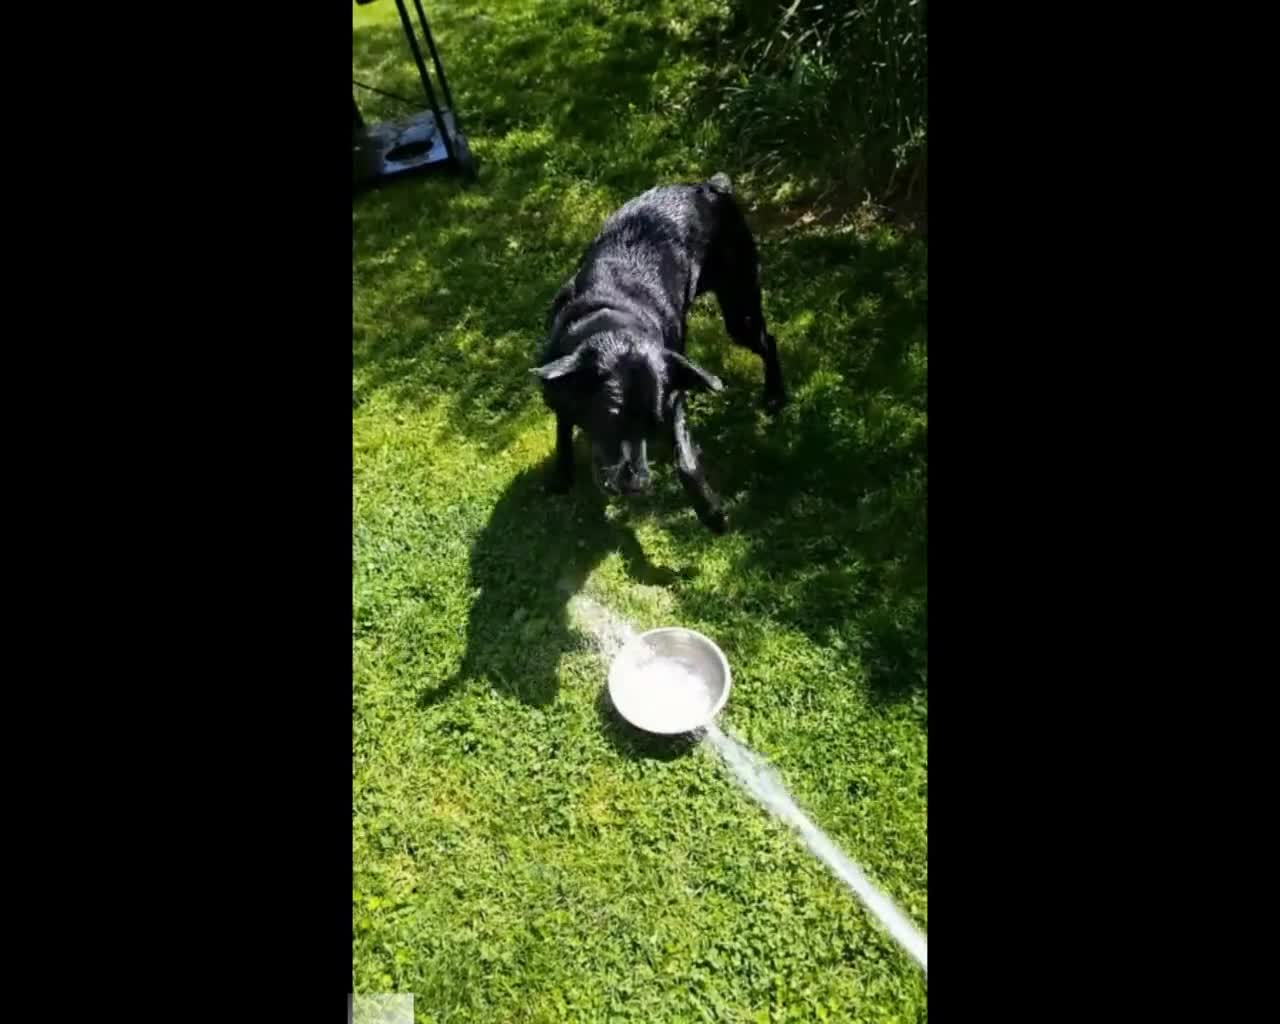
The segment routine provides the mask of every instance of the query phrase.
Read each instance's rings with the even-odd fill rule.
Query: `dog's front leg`
[[[677,395],[673,403],[673,422],[674,444],[678,474],[685,489],[692,501],[698,517],[708,528],[717,533],[723,533],[727,527],[727,521],[721,500],[707,483],[699,451],[689,434],[685,405],[685,397],[682,393]]]
[[[572,442],[573,432],[573,421],[562,413],[557,413],[556,421],[557,428],[555,466],[547,488],[553,493],[565,493],[572,487],[574,480],[574,459]]]

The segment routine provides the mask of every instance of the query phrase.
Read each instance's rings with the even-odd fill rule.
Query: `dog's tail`
[[[723,195],[732,196],[734,193],[733,185],[728,175],[723,172],[718,172],[711,177],[706,183],[709,188],[718,193]]]

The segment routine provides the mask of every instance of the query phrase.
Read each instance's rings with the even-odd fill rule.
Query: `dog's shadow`
[[[626,521],[611,522],[605,513],[605,499],[580,464],[577,483],[567,495],[551,495],[545,490],[553,464],[522,471],[506,488],[471,550],[468,586],[473,596],[467,624],[466,649],[459,669],[444,683],[424,689],[418,700],[423,707],[440,702],[469,680],[480,682],[531,705],[544,706],[554,701],[558,691],[557,669],[562,655],[586,642],[569,623],[568,601],[580,590],[595,567],[610,553],[620,552],[628,575],[639,583],[664,586],[681,578],[679,573],[652,565]]]

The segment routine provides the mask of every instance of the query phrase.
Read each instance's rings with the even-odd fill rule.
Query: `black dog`
[[[703,184],[657,187],[633,199],[608,218],[574,275],[559,291],[550,308],[544,364],[534,371],[542,378],[544,399],[557,416],[557,454],[553,490],[566,491],[573,482],[572,432],[575,425],[591,436],[593,473],[606,494],[636,495],[650,490],[645,442],[661,430],[671,430],[679,475],[702,522],[718,533],[727,527],[721,501],[707,483],[698,450],[689,435],[685,406],[686,394],[700,390],[722,391],[721,381],[684,358],[687,315],[695,298],[707,290],[716,294],[730,338],[762,357],[765,372],[764,403],[772,414],[787,400],[774,337],[767,332],[761,307],[759,261],[755,243],[725,175],[719,173]]]

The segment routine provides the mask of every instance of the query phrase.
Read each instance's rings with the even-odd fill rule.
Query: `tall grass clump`
[[[750,163],[766,174],[810,169],[836,186],[867,191],[878,200],[898,198],[921,204],[927,195],[927,38],[925,0],[730,0],[730,33],[736,45],[735,59],[722,94],[721,110],[738,163]]]

